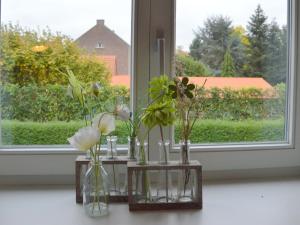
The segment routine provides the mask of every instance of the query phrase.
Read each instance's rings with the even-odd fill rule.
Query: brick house
[[[98,56],[99,60],[100,60],[107,64],[108,68],[113,75],[119,75],[130,74],[129,64],[130,56],[130,45],[128,44],[122,39],[113,31],[108,28],[104,23],[104,20],[97,20],[96,25],[86,32],[79,37],[76,41],[81,48],[86,49],[88,53],[94,53]]]

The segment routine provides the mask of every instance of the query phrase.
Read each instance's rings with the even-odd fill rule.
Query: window
[[[46,145],[50,146],[67,144],[67,138],[71,136],[81,127],[85,126],[84,120],[85,114],[81,109],[80,104],[67,94],[67,80],[63,73],[67,73],[67,68],[73,71],[77,79],[87,84],[99,82],[100,93],[96,100],[92,99],[95,104],[113,105],[117,100],[129,104],[131,35],[131,0],[117,0],[111,1],[93,0],[88,2],[67,0],[55,0],[39,2],[34,1],[2,0],[1,29],[1,76],[0,80],[1,88],[0,96],[1,100],[1,116],[0,120],[1,132],[0,148],[13,147],[22,147]],[[127,144],[127,137],[125,125],[118,121],[115,133],[118,137],[118,144]],[[94,115],[104,109],[95,108]],[[117,10],[117,17],[113,13]],[[121,100],[118,96],[123,96]]]
[[[192,143],[199,144],[271,144],[287,143],[289,139],[289,109],[291,105],[287,96],[290,78],[289,69],[289,57],[290,23],[290,14],[288,1],[284,0],[272,1],[266,0],[246,1],[230,0],[226,1],[218,0],[207,1],[177,0],[176,23],[176,76],[187,76],[199,86],[204,85],[203,102],[203,113],[191,136]],[[175,140],[178,144],[178,128],[175,126]]]
[[[299,39],[298,33],[300,6],[296,0],[290,0],[287,8],[287,1],[258,1],[236,1],[234,7],[231,1],[227,1],[227,5],[220,1],[201,1],[201,6],[196,5],[198,1],[184,0],[133,0],[133,38],[134,43],[130,49],[133,53],[132,69],[135,75],[131,81],[132,85],[131,93],[133,105],[138,102],[140,96],[145,96],[149,80],[154,76],[159,75],[159,65],[157,46],[157,38],[165,38],[165,70],[167,74],[171,74],[175,44],[181,51],[189,51],[189,45],[194,37],[193,31],[197,31],[198,26],[203,27],[203,21],[211,15],[219,15],[230,16],[234,26],[241,25],[245,26],[259,3],[268,17],[269,24],[274,16],[281,27],[285,23],[281,21],[288,20],[287,26],[289,51],[288,56],[288,75],[285,82],[285,90],[288,97],[283,99],[287,107],[283,107],[284,115],[282,123],[286,128],[279,129],[285,136],[277,140],[258,140],[243,142],[234,140],[229,136],[228,140],[216,143],[205,138],[200,141],[193,137],[204,135],[201,130],[197,130],[192,138],[192,142],[196,144],[193,149],[200,149],[204,151],[192,151],[192,158],[200,161],[207,176],[215,178],[242,177],[246,174],[253,176],[287,174],[294,174],[298,172],[300,154],[298,141],[293,142],[293,137],[299,137],[300,121],[295,113],[299,108],[299,95],[300,79],[295,79],[294,74],[299,74],[299,68],[297,68]],[[60,1],[58,8],[54,0],[43,1],[43,5],[30,1],[22,1],[2,0],[2,23],[7,24],[9,20],[14,24],[18,22],[21,26],[26,28],[39,25],[41,31],[47,24],[52,31],[59,31],[75,39],[95,25],[100,26],[105,26],[110,30],[114,30],[125,42],[130,43],[130,1],[117,0],[111,1],[89,1],[89,3],[67,0]],[[36,143],[31,143],[30,148],[25,148],[26,152],[6,149],[11,146],[17,144],[15,139],[21,137],[15,133],[24,131],[23,137],[35,136],[30,140],[37,140],[38,135],[34,135],[25,123],[19,123],[23,126],[14,126],[20,121],[14,120],[7,124],[9,112],[2,109],[1,121],[2,143],[0,154],[0,175],[40,175],[43,179],[47,179],[51,176],[63,175],[61,179],[65,181],[65,175],[73,179],[74,154],[78,153],[70,151],[65,152],[48,150],[35,152],[29,151]],[[149,138],[149,154],[151,160],[157,160],[157,141],[160,135],[154,131]],[[18,100],[10,95],[1,95],[1,104]],[[103,41],[105,50],[109,49],[102,38],[96,37],[90,51],[97,52],[95,48],[97,41]],[[245,18],[242,22],[233,15],[237,11],[241,11]],[[51,24],[44,21],[48,16],[48,11],[55,15]],[[119,68],[112,64],[110,71],[123,75]],[[172,160],[178,158],[177,151],[171,151]],[[267,135],[278,132],[276,130],[264,129]],[[213,12],[207,7],[208,3],[217,6]],[[115,15],[115,9],[123,9],[113,19],[111,15]],[[252,151],[223,151],[224,149],[233,150],[246,149]],[[110,53],[105,60],[109,61],[114,60]],[[3,88],[3,70],[1,76],[1,88]],[[26,103],[28,98],[22,98],[21,104]],[[217,136],[222,130],[218,129],[213,135]],[[118,4],[119,7],[109,7],[109,4]],[[266,105],[265,99],[261,97],[262,105]],[[231,120],[227,122],[233,124],[239,121]],[[270,14],[270,5],[275,13]],[[77,127],[68,132],[73,134]],[[79,14],[73,11],[79,7]],[[122,137],[123,130],[117,135]],[[35,47],[39,51],[44,47]],[[175,18],[175,1],[177,10]],[[176,35],[174,28],[176,18]],[[31,123],[41,125],[48,123]],[[64,20],[59,19],[61,14],[63,16]],[[197,16],[204,15],[202,19]],[[65,25],[68,20],[69,27]],[[98,12],[91,13],[94,9]],[[75,31],[80,28],[80,33]],[[225,134],[229,130],[223,130]],[[32,96],[31,101],[36,99]],[[35,109],[35,113],[40,112]],[[219,122],[223,122],[219,117]],[[25,147],[30,146],[26,143]],[[65,10],[70,8],[74,10]],[[124,84],[128,84],[127,80]]]
[[[102,42],[97,42],[96,48],[101,48],[99,49],[104,48],[104,44],[103,46]]]

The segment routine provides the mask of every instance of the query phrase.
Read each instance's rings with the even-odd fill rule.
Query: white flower
[[[72,137],[68,138],[69,143],[74,147],[79,150],[85,151],[89,149],[97,144],[100,138],[100,135],[98,130],[93,127],[86,127],[78,130]]]
[[[128,107],[126,106],[128,105],[123,104],[121,105],[117,105],[115,112],[116,116],[119,118],[123,121],[125,121],[129,120],[130,116],[130,111]]]
[[[111,115],[107,113],[100,113],[102,114],[98,114],[93,120],[92,126],[97,129],[98,129],[99,132],[104,135],[108,135],[110,133],[115,130],[115,120],[114,116]]]

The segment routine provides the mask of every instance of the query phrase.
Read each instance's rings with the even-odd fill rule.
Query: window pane
[[[97,0],[88,1],[56,0],[34,1],[2,0],[1,29],[1,75],[0,79],[1,89],[1,137],[0,146],[23,145],[55,145],[68,144],[67,138],[71,136],[80,128],[86,126],[85,119],[89,119],[102,111],[113,111],[115,103],[129,103],[130,76],[131,6],[131,0],[115,0],[111,1]],[[76,100],[76,93],[68,88],[67,70],[71,70],[88,92],[85,97],[85,104],[91,106],[89,111],[82,108],[80,101]],[[117,129],[113,134],[118,136],[118,143],[127,143],[126,125],[117,120]]]
[[[190,138],[192,143],[210,144],[215,143],[241,143],[282,142],[287,140],[285,127],[287,110],[286,93],[288,73],[288,1],[284,0],[273,1],[269,0],[248,0],[244,1],[234,0],[215,0],[207,1],[177,0],[176,37],[176,76],[187,76],[199,87],[204,86],[201,101],[202,112],[199,120],[195,125]],[[175,127],[175,140],[177,144],[181,133],[179,126]]]

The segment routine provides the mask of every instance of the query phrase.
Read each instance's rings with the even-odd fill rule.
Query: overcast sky
[[[25,0],[2,0],[2,11],[1,18],[3,23],[11,22],[18,23],[22,26],[36,29],[37,27],[42,28],[48,27],[53,31],[58,31],[75,39],[96,24],[96,19],[104,19],[107,26],[121,36],[125,41],[130,42],[131,14],[131,0]],[[250,15],[252,14],[258,4],[260,3],[270,21],[274,18],[281,25],[286,24],[287,18],[287,0],[177,0],[177,27],[176,46],[183,46],[186,50],[194,37],[193,31],[199,26],[202,26],[205,19],[208,17],[221,14],[230,17],[233,21],[233,25],[241,25],[245,26],[249,20]]]

